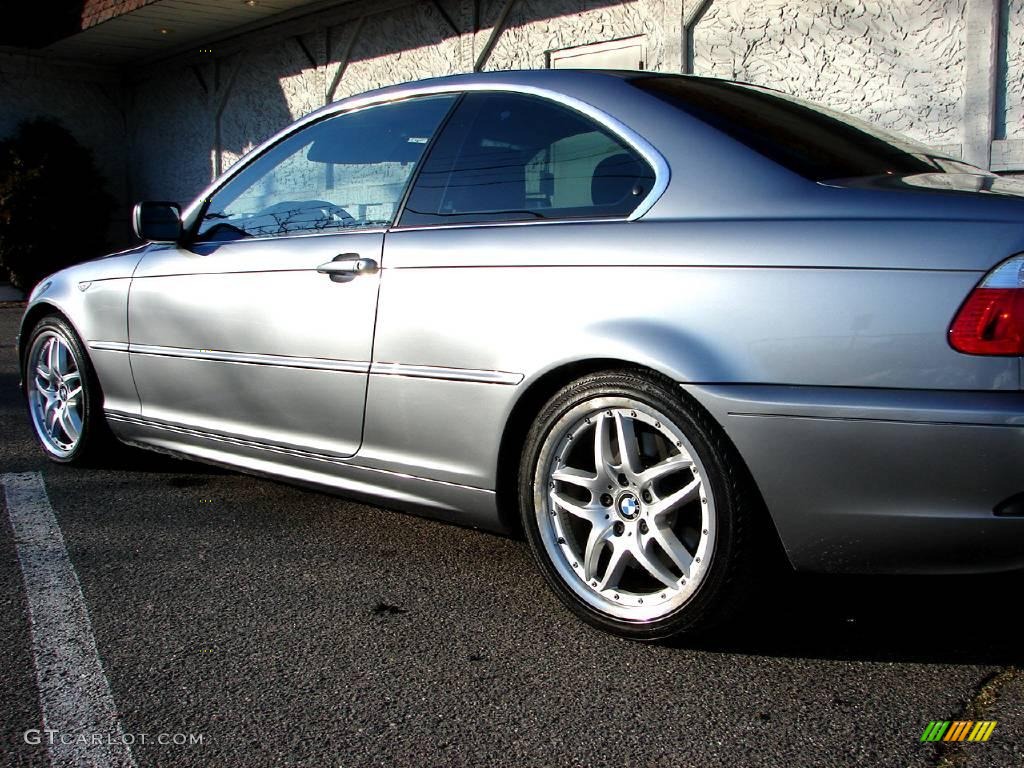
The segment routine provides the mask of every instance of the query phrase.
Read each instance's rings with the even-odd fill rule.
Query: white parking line
[[[49,749],[51,764],[56,768],[128,768],[136,764],[124,737],[108,682],[98,655],[91,624],[78,578],[67,552],[62,534],[47,496],[41,473],[20,473],[0,475],[6,497],[6,503],[25,586],[30,616],[34,661],[45,732],[40,736]]]

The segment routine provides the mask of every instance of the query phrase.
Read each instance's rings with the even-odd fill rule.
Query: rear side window
[[[400,225],[629,216],[650,191],[656,178],[651,167],[637,152],[586,116],[542,98],[505,93],[469,93],[463,98],[432,148],[410,194]]]
[[[934,172],[977,171],[973,167],[904,138],[889,134],[862,121],[791,97],[754,86],[706,78],[662,76],[648,76],[630,80],[633,85],[711,125],[770,159],[813,181],[885,175],[902,175]]]

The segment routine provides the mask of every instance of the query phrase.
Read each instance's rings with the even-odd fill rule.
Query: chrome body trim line
[[[438,229],[495,228],[509,227],[581,224],[619,223],[631,220],[632,217],[620,217],[578,218],[565,218],[517,221],[478,221],[405,225],[395,225],[388,231],[399,233]],[[410,267],[389,267],[393,269]]]
[[[314,369],[366,374],[371,366],[365,362],[251,353],[241,353],[217,350],[180,348],[164,346],[130,344],[127,350],[134,354],[182,358],[241,364],[268,365],[281,367]]]
[[[108,409],[104,409],[104,414],[109,420],[182,434],[209,440],[298,457],[337,464],[387,475],[493,494],[493,490],[405,473],[397,472],[377,467],[366,466],[353,462],[347,458],[293,448],[186,427],[158,420]]]
[[[523,374],[509,372],[473,369],[467,369],[420,365],[409,365],[398,363],[386,363],[374,362],[370,367],[370,375],[380,375],[436,379],[452,381],[509,385],[519,384],[524,378]]]
[[[381,375],[438,379],[442,380],[507,385],[516,385],[524,379],[523,374],[510,372],[475,369],[466,369],[385,362],[370,363],[264,354],[230,352],[218,350],[195,349],[150,345],[127,344],[120,342],[89,341],[90,349],[128,352],[139,354],[214,361],[219,362],[301,368]]]
[[[332,237],[344,235],[371,234],[383,234],[389,231],[388,227],[379,226],[365,227],[354,226],[349,228],[343,228],[327,231],[297,232],[281,235],[253,235],[245,238],[245,242],[249,243],[267,240],[272,241],[279,241],[295,239],[304,239],[326,237]],[[303,270],[279,270],[283,271],[305,271]],[[212,241],[201,241],[206,244]]]
[[[125,342],[105,341],[93,341],[91,340],[86,342],[88,347],[93,350],[128,352],[129,350],[129,344]]]

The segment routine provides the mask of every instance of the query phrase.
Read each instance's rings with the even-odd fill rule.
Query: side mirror
[[[139,202],[133,209],[133,228],[136,235],[141,239],[148,242],[163,243],[177,242],[181,236],[182,228],[179,204],[171,202]]]

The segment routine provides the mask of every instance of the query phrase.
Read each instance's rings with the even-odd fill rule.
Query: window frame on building
[[[647,36],[642,34],[608,40],[547,50],[545,53],[547,69],[612,69],[645,70],[647,62]],[[631,62],[635,59],[636,66],[619,66],[617,59],[621,58],[624,53],[630,54]]]

